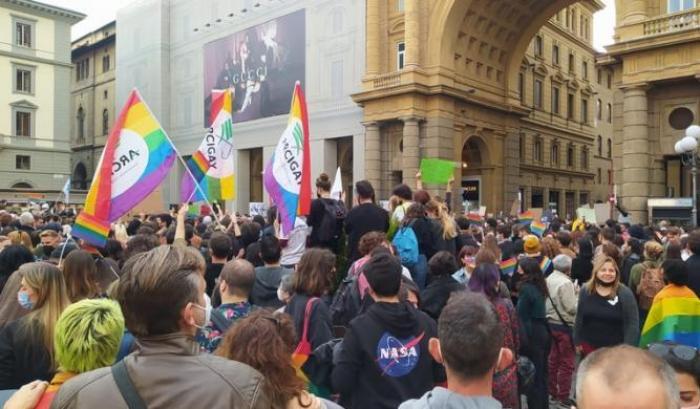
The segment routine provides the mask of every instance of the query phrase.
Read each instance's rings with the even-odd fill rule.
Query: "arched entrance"
[[[341,171],[342,183],[343,191],[345,192],[346,206],[351,207],[354,192],[353,185],[354,176],[353,171],[353,148],[352,137],[347,137],[337,139],[337,164]]]
[[[33,186],[30,184],[26,182],[17,182],[19,183],[14,183],[11,188],[14,189],[33,189]]]
[[[76,166],[73,173],[71,182],[72,188],[80,190],[87,190],[87,171],[85,165],[80,161]]]
[[[489,149],[483,138],[479,135],[469,135],[463,143],[460,156],[461,160],[461,176],[457,198],[459,200],[466,211],[479,211],[480,207],[485,206],[488,210],[493,211],[494,205],[492,196],[494,191],[499,189],[494,188],[493,173],[494,167],[489,153]]]

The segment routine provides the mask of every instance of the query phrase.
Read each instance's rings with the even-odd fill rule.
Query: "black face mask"
[[[615,283],[614,281],[609,283],[607,283],[603,281],[596,277],[595,280],[596,284],[602,287],[608,287],[606,288],[613,287]]]
[[[53,246],[43,246],[44,254],[48,256],[55,250],[55,247]]]

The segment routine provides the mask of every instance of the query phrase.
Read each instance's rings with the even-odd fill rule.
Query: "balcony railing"
[[[373,86],[375,89],[389,87],[399,85],[401,84],[401,71],[381,75],[373,79]]]
[[[700,28],[700,9],[696,9],[664,16],[659,18],[647,21],[643,23],[643,31],[645,36],[657,35],[693,29]]]
[[[43,138],[29,137],[17,136],[2,134],[0,134],[0,150],[7,149],[37,149],[60,150],[68,150],[69,146],[67,141]]]

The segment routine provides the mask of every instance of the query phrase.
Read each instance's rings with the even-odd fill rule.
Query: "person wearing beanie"
[[[362,314],[351,321],[342,342],[331,377],[334,390],[341,394],[341,403],[347,408],[396,408],[404,401],[418,398],[446,379],[444,367],[430,357],[428,341],[437,336],[437,325],[429,316],[413,307],[408,303],[400,301],[398,296],[401,284],[402,270],[400,261],[390,254],[381,253],[372,257],[365,265],[364,273],[369,285],[369,293],[375,302]]]
[[[540,240],[537,236],[533,235],[526,235],[523,241],[523,246],[525,257],[536,259],[539,264],[542,271],[546,277],[553,272],[553,264],[549,258],[541,254],[541,245]]]

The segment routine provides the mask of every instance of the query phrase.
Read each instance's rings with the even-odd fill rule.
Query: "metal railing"
[[[643,31],[645,36],[657,35],[692,29],[700,28],[700,9],[696,8],[691,10],[664,16],[643,23]]]

